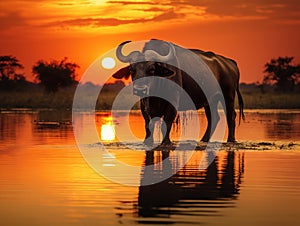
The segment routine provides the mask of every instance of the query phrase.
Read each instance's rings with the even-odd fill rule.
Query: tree
[[[16,57],[9,55],[3,55],[5,56],[0,56],[0,81],[1,83],[5,83],[10,81],[14,81],[25,80],[24,74],[16,73],[20,70],[24,68],[22,64],[20,64],[18,59]]]
[[[76,63],[72,63],[67,61],[67,58],[62,59],[64,60],[59,61],[53,60],[49,62],[41,60],[39,61],[33,66],[32,71],[39,83],[43,85],[48,92],[56,92],[60,87],[64,87],[72,85],[77,83],[76,78],[76,70],[80,67]]]
[[[264,72],[267,73],[264,77],[263,83],[266,84],[273,84],[277,86],[277,88],[283,91],[293,90],[294,86],[300,83],[300,65],[291,65],[292,61],[293,61],[294,57],[279,57],[276,59],[271,59],[271,61],[265,65],[265,69]]]

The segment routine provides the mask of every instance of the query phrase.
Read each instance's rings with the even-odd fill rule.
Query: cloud
[[[181,18],[185,16],[181,14],[173,11],[175,10],[170,10],[148,19],[143,18],[137,19],[128,19],[106,18],[79,18],[61,21],[53,22],[50,24],[45,25],[48,26],[69,27],[100,27],[113,26],[117,26],[127,24],[145,23],[148,22],[158,22],[165,21],[177,18]]]
[[[156,21],[156,22],[160,21],[164,21],[169,20],[180,18],[184,18],[185,16],[184,14],[176,12],[172,9],[168,11],[157,16],[152,19],[152,21]]]
[[[130,5],[156,5],[163,4],[158,2],[152,1],[140,1],[142,2],[134,1],[120,1],[116,0],[118,1],[107,1],[107,3],[114,4]]]
[[[85,28],[94,29],[115,27],[124,25],[143,24],[154,22],[180,22],[195,20],[207,21],[214,20],[222,21],[231,20],[264,20],[268,19],[276,22],[281,21],[299,21],[300,15],[296,9],[299,7],[294,0],[229,0],[225,1],[215,0],[183,0],[157,1],[147,0],[149,1],[110,0],[100,6],[94,5],[95,1],[82,0],[80,4],[82,4],[81,9],[72,14],[75,4],[78,10],[80,6],[73,3],[76,2],[68,0],[59,2],[61,9],[66,10],[66,15],[55,15],[51,17],[51,21],[43,21],[40,27],[51,27],[66,30],[70,30],[78,28]]]
[[[144,2],[128,1],[110,1],[107,3],[114,4],[121,4],[125,6],[144,5],[146,6],[155,5],[159,8],[164,7],[171,7],[176,8],[177,11],[183,8],[194,8],[194,10],[191,10],[187,13],[197,15],[197,8],[204,8],[206,15],[214,17],[227,17],[239,19],[244,18],[260,18],[280,20],[291,20],[300,21],[300,5],[298,0],[231,0],[222,1],[220,0],[172,0],[167,2],[161,1],[148,1]]]
[[[6,13],[2,13],[2,16],[0,13],[0,26],[2,30],[10,30],[8,29],[19,27],[28,25],[26,19],[22,16],[20,12],[8,12]]]
[[[120,0],[112,1],[108,1],[109,4],[118,6],[136,8],[136,10],[144,10],[144,12],[166,10],[174,9],[173,14],[169,13],[169,19],[176,19],[178,14],[185,14],[185,18],[191,18],[205,21],[214,18],[219,18],[223,20],[227,18],[231,20],[236,19],[236,20],[247,19],[267,19],[274,20],[274,22],[282,22],[286,20],[291,21],[291,20],[296,22],[300,20],[300,6],[297,0],[228,0],[224,1],[218,0],[188,0],[152,1],[138,1]]]
[[[124,20],[113,18],[75,18],[77,19],[73,19],[55,22],[52,23],[47,25],[54,26],[59,26],[63,27],[70,26],[82,27],[86,26],[93,27],[115,26],[126,24],[135,23],[139,23],[147,21],[144,19]]]
[[[206,14],[213,15],[221,17],[225,17],[227,16],[232,18],[234,17],[237,19],[245,17],[250,18],[259,18],[288,20],[292,20],[299,21],[300,17],[300,5],[298,0],[251,0],[253,1],[245,0],[228,0],[224,1],[216,0],[192,0],[176,1],[170,1],[170,4],[175,5],[182,6],[205,7]]]
[[[300,23],[300,6],[298,0],[228,0],[224,1],[218,0],[173,0],[165,1],[151,0],[141,1],[119,0],[100,1],[90,0],[55,0],[42,0],[38,2],[34,0],[19,0],[17,1],[6,1],[0,2],[0,24],[2,31],[25,27],[28,30],[35,30],[35,28],[54,28],[71,30],[74,28],[97,28],[109,28],[125,25],[151,23],[151,22],[180,23],[190,21],[201,21],[205,22],[210,20],[225,21],[227,19],[240,21],[250,19],[254,20],[261,19],[268,20],[274,23]]]

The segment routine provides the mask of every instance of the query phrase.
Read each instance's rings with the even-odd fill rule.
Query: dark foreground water
[[[143,124],[139,113],[131,113],[129,123],[132,134],[122,128],[125,122],[124,115],[114,118],[107,112],[98,113],[95,118],[96,128],[99,135],[97,139],[91,134],[93,118],[91,114],[81,113],[76,115],[77,136],[84,140],[85,154],[98,152],[102,157],[100,169],[105,169],[103,174],[96,173],[85,161],[76,143],[70,121],[72,116],[67,112],[0,111],[0,225],[134,225],[143,224],[164,225],[168,224],[183,225],[300,225],[300,176],[299,172],[300,160],[300,111],[263,111],[247,111],[247,119],[237,129],[238,144],[232,145],[222,144],[216,156],[206,169],[200,166],[210,158],[209,153],[204,151],[206,144],[189,140],[190,131],[185,128],[173,128],[172,137],[177,145],[179,130],[184,140],[179,149],[146,151],[144,146],[134,140],[132,135],[139,138],[144,137]],[[134,166],[137,172],[132,173],[126,167],[116,171],[116,160],[124,163],[128,166]],[[138,186],[151,179],[161,181],[153,185]],[[205,126],[205,120],[201,112],[200,116],[201,134]],[[122,136],[122,142],[111,132],[118,129]],[[121,180],[137,186],[129,186],[111,181]],[[159,180],[172,172],[172,176],[165,180]],[[159,141],[161,135],[157,132],[155,140]],[[197,150],[193,152],[193,142]],[[183,168],[181,163],[187,163]]]

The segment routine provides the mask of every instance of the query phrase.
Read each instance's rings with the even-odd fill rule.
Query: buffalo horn
[[[121,62],[126,63],[127,63],[135,59],[139,53],[138,51],[134,51],[127,55],[128,56],[123,55],[122,50],[124,45],[131,42],[132,41],[126,41],[122,43],[117,47],[116,54],[117,57]]]
[[[153,50],[147,50],[144,52],[145,58],[148,61],[154,61],[156,60],[164,62],[169,61],[175,54],[175,50],[173,45],[168,42],[167,43],[169,47],[169,51],[168,54],[164,56],[165,55],[160,55],[160,54]]]

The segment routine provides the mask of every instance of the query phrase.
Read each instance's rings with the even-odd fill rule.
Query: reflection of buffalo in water
[[[185,167],[180,170],[168,179],[156,184],[145,186],[140,186],[139,190],[138,205],[138,217],[146,217],[144,220],[154,217],[159,218],[165,223],[172,220],[169,218],[175,219],[179,216],[187,216],[190,221],[193,216],[198,217],[195,221],[199,221],[199,216],[216,216],[219,208],[233,206],[233,201],[239,193],[239,187],[244,169],[244,153],[237,153],[230,151],[219,154],[206,170],[199,170],[199,162],[196,157],[204,153],[196,152]],[[174,170],[176,163],[172,157],[166,159],[170,154],[167,152],[154,152],[146,152],[146,157],[145,164],[149,166],[158,161],[158,158],[165,159],[161,164],[159,169],[153,167],[142,172],[142,181],[154,177],[163,177],[165,173],[169,173],[170,170]]]

